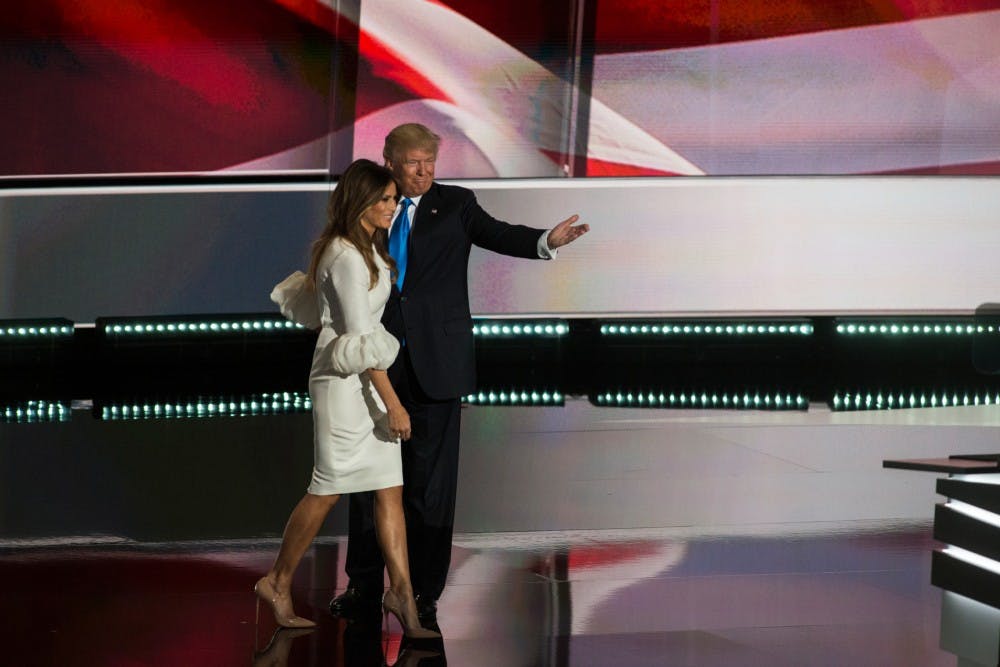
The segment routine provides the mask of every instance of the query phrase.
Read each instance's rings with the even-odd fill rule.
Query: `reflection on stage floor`
[[[347,624],[328,615],[327,602],[344,587],[346,506],[338,506],[298,571],[295,588],[298,612],[320,623],[313,633],[278,632],[264,608],[258,624],[251,587],[274,556],[284,519],[308,479],[311,422],[308,413],[224,419],[101,422],[83,414],[58,424],[0,424],[0,474],[3,482],[0,617],[4,618],[0,663],[7,665],[491,665],[544,667],[674,665],[953,665],[956,657],[938,649],[941,591],[929,584],[933,482],[879,467],[881,459],[995,451],[1000,412],[985,407],[838,415],[822,409],[789,413],[614,409],[569,399],[564,407],[473,407],[463,411],[463,442],[459,512],[451,578],[439,608],[442,645],[406,647],[396,621]]]
[[[267,567],[278,543],[270,540],[183,544],[102,543],[29,548],[7,552],[0,560],[6,590],[0,605],[8,636],[4,665],[392,665],[496,665],[526,666],[613,665],[948,665],[955,660],[937,649],[940,592],[929,586],[929,525],[859,523],[797,533],[760,526],[706,535],[689,530],[461,535],[455,544],[453,578],[440,604],[439,623],[445,638],[442,646],[418,646],[400,655],[400,633],[394,619],[383,629],[382,619],[348,625],[331,617],[325,608],[332,594],[342,586],[343,541],[324,537],[303,563],[295,589],[299,612],[320,622],[313,633],[277,632],[265,608],[257,625],[251,584]]]

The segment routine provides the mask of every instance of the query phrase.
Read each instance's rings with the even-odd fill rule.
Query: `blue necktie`
[[[401,202],[402,207],[389,236],[389,253],[396,262],[398,274],[396,284],[401,292],[404,281],[408,257],[408,242],[411,225],[408,210],[413,201],[405,197]]]

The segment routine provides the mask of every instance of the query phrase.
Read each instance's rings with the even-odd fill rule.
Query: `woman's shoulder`
[[[329,243],[322,256],[320,263],[322,267],[328,269],[337,263],[352,262],[359,260],[364,261],[361,254],[351,241],[343,237],[334,237]]]
[[[342,237],[338,237],[331,240],[320,262],[319,274],[326,278],[333,278],[334,280],[367,281],[369,274],[368,265],[363,255],[351,241]]]

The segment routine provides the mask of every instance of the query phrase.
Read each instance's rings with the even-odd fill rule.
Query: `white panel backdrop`
[[[973,311],[980,303],[1000,300],[1000,179],[929,177],[761,177],[464,182],[478,192],[481,204],[499,218],[541,226],[550,225],[574,212],[591,225],[591,233],[559,253],[556,262],[513,263],[490,253],[475,250],[470,269],[474,311],[483,313],[544,312],[568,314],[613,313],[784,313]]]
[[[683,314],[905,312],[972,312],[980,303],[1000,301],[1000,177],[894,177],[790,177],[488,180],[458,182],[476,191],[483,206],[499,218],[540,227],[549,226],[575,212],[591,225],[592,232],[561,252],[554,262],[515,260],[474,249],[469,270],[474,314],[552,313],[567,316],[605,314]],[[0,318],[62,316],[84,323],[99,316],[274,311],[267,297],[272,284],[306,263],[309,242],[322,228],[327,188],[319,185],[257,190],[241,188],[137,188],[7,191],[0,193]]]

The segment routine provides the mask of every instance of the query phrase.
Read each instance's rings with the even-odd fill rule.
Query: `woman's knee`
[[[323,495],[311,494],[310,492],[307,496],[311,502],[318,506],[323,507],[328,510],[334,506],[338,501],[341,494]]]
[[[380,505],[387,502],[394,504],[401,503],[403,486],[395,486],[376,490],[374,493],[375,495],[375,502]]]

